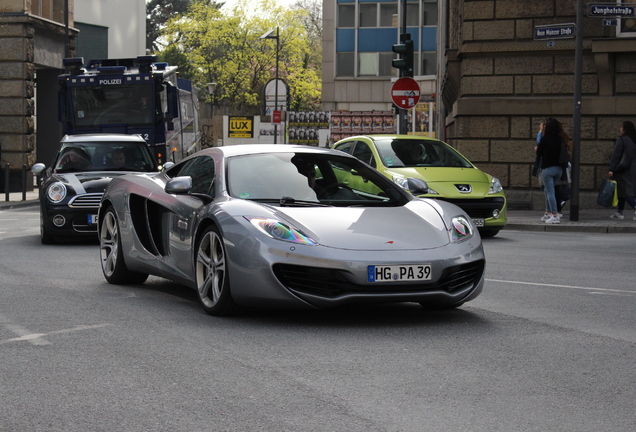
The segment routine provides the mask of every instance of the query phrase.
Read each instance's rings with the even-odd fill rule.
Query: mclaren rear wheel
[[[124,260],[120,233],[116,214],[113,207],[109,206],[105,211],[101,217],[99,233],[100,251],[101,264],[104,276],[109,283],[114,284],[141,284],[148,278],[148,274],[129,270],[126,265]]]
[[[209,226],[198,239],[195,251],[195,268],[198,299],[206,313],[217,316],[222,316],[234,314],[239,310],[231,295],[230,284],[228,272],[228,261],[225,246],[219,230],[214,226]]]

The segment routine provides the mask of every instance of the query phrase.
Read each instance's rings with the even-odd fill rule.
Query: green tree
[[[163,0],[146,0],[146,30],[147,34],[146,41],[146,48],[149,53],[153,53],[161,49],[161,45],[159,39],[164,28],[167,22],[171,19],[179,16],[187,11],[189,7],[195,0],[173,0],[169,1]],[[220,8],[226,3],[208,0],[205,2],[212,7]]]
[[[169,49],[179,51],[191,65],[192,77],[202,89],[207,82],[217,83],[212,100],[219,113],[252,115],[261,114],[264,85],[276,75],[276,40],[259,38],[268,31],[278,29],[279,43],[279,77],[289,84],[293,109],[313,109],[320,106],[320,75],[319,66],[311,62],[312,52],[303,21],[307,11],[282,7],[273,0],[262,0],[256,1],[240,0],[233,8],[214,8],[206,1],[194,1],[185,14],[168,21],[163,36]]]

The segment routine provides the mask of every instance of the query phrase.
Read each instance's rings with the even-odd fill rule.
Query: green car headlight
[[[461,216],[457,216],[452,218],[451,223],[450,236],[451,242],[458,243],[462,242],[469,239],[473,237],[474,231],[472,225],[465,217]]]
[[[498,178],[494,177],[492,177],[491,185],[489,190],[489,194],[493,194],[498,193],[503,191],[503,188]]]
[[[392,177],[392,181],[402,188],[406,190],[408,190],[408,183],[407,178],[400,176],[393,175]]]
[[[250,223],[260,231],[272,238],[289,242],[308,245],[317,245],[318,243],[303,233],[299,230],[289,226],[275,219],[263,218],[246,218]]]
[[[48,199],[53,203],[57,203],[61,201],[66,197],[67,193],[67,188],[63,183],[59,182],[55,182],[48,187],[47,192]]]

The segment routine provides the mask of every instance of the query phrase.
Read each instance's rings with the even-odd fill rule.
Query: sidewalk
[[[595,209],[579,211],[579,220],[575,222],[570,221],[570,213],[566,210],[560,224],[549,225],[541,221],[542,211],[534,210],[508,210],[508,223],[505,230],[513,230],[559,232],[581,232],[604,233],[636,233],[636,223],[633,219],[634,213],[631,208],[627,206],[624,220],[609,219],[609,216],[614,213],[615,209]],[[0,211],[21,206],[36,206],[38,202],[38,190],[26,192],[26,200],[22,200],[22,192],[10,193],[8,203],[4,192],[0,194]]]

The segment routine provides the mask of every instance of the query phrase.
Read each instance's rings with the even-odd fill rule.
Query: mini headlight
[[[57,203],[61,201],[66,197],[67,193],[67,188],[63,183],[59,182],[55,182],[48,187],[47,194],[49,200],[54,203]]]
[[[272,238],[299,244],[312,245],[317,245],[318,243],[298,230],[274,219],[262,218],[245,218],[254,226],[262,232]]]
[[[503,188],[498,178],[494,177],[492,177],[491,185],[489,190],[489,194],[493,194],[498,193],[503,191]]]
[[[469,239],[473,237],[474,231],[472,225],[464,216],[458,216],[451,219],[451,227],[450,232],[451,242],[456,242],[458,243]]]

